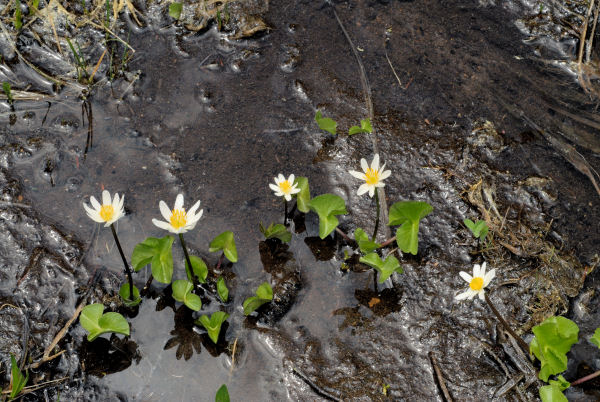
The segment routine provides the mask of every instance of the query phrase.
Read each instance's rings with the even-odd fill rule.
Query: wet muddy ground
[[[580,325],[582,339],[600,325],[597,294],[600,196],[569,151],[572,145],[593,169],[600,170],[598,131],[592,127],[597,100],[584,92],[562,61],[572,57],[573,41],[541,39],[519,22],[535,11],[517,2],[372,1],[326,2],[279,0],[252,5],[245,24],[237,19],[231,35],[219,31],[215,21],[196,33],[172,23],[160,7],[140,7],[148,25],[141,27],[125,14],[120,32],[134,50],[124,75],[95,86],[83,102],[80,87],[68,85],[61,89],[33,71],[3,43],[4,73],[48,98],[15,102],[14,111],[4,104],[0,149],[1,300],[3,361],[8,361],[8,352],[37,360],[83,299],[119,308],[115,294],[122,280],[120,260],[108,229],[93,226],[80,204],[104,188],[125,194],[126,217],[117,223],[125,253],[146,237],[164,235],[150,221],[158,215],[158,200],[170,202],[182,191],[189,202],[200,199],[205,214],[195,230],[185,235],[192,252],[214,265],[219,255],[207,253],[210,240],[227,229],[235,233],[240,262],[226,267],[232,299],[225,308],[231,315],[224,342],[214,347],[203,332],[193,329],[191,315],[155,285],[131,321],[131,336],[85,341],[85,331],[76,323],[58,345],[65,354],[32,371],[31,379],[44,386],[27,397],[33,400],[150,400],[211,400],[218,387],[226,382],[233,400],[443,400],[443,386],[455,400],[535,400],[539,384],[529,359],[518,352],[482,303],[453,301],[464,286],[458,274],[485,260],[498,271],[489,295],[519,333],[525,333],[550,314],[566,314]],[[296,232],[289,247],[263,241],[258,224],[281,221],[282,207],[267,185],[278,172],[309,177],[312,195],[328,192],[343,196],[351,213],[341,218],[341,228],[350,234],[357,227],[373,230],[374,204],[369,198],[356,196],[357,183],[346,171],[358,168],[361,157],[371,158],[375,145],[392,174],[385,188],[387,205],[400,200],[427,200],[435,209],[422,223],[418,256],[402,257],[404,271],[374,291],[372,272],[357,263],[340,270],[349,247],[339,238],[320,241],[314,214],[295,221]],[[335,13],[354,44],[366,71],[373,107],[374,135],[329,137],[312,120],[317,109],[338,120],[340,133],[369,115],[360,69]],[[266,279],[274,286],[276,304],[261,310],[258,318],[244,318],[240,304]],[[592,347],[584,339],[574,349],[568,380],[600,368]],[[486,218],[493,232],[493,244],[482,252],[461,221],[466,218]],[[18,45],[49,72],[59,75],[56,49],[38,48],[32,41]],[[93,64],[102,52],[101,33],[90,30],[82,40]],[[597,385],[569,390],[572,399],[597,399]],[[176,277],[183,277],[183,255],[175,248]],[[135,281],[141,288],[148,277],[139,273]]]

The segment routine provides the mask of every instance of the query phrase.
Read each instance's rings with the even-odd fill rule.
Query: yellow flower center
[[[379,181],[379,174],[378,170],[375,170],[371,168],[368,168],[365,173],[366,179],[366,183],[369,185],[376,185]]]
[[[102,206],[99,213],[100,217],[106,222],[110,221],[113,217],[114,213],[114,209],[112,205],[102,205]]]
[[[282,193],[287,194],[291,191],[292,187],[288,180],[285,180],[281,182],[280,181],[279,186]]]
[[[172,213],[170,220],[171,225],[176,229],[178,229],[186,225],[187,221],[187,215],[185,211],[185,209],[176,209],[178,210],[173,210]]]
[[[483,288],[484,280],[482,277],[474,277],[471,281],[469,285],[472,290],[478,291],[482,289]]]

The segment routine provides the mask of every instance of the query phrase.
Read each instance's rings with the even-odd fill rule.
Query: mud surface
[[[441,383],[455,400],[536,400],[538,385],[534,367],[503,332],[481,301],[456,303],[453,297],[465,287],[458,273],[484,261],[498,270],[489,295],[519,333],[528,334],[531,327],[552,314],[566,314],[580,324],[582,340],[600,325],[597,294],[600,197],[570,148],[600,171],[598,131],[591,126],[597,101],[580,87],[567,65],[554,62],[572,57],[572,43],[526,27],[523,21],[537,11],[519,2],[376,1],[326,2],[277,0],[232,10],[231,26],[220,32],[214,18],[199,30],[184,29],[192,19],[174,25],[158,5],[142,9],[142,28],[127,14],[119,32],[135,50],[123,75],[103,80],[82,98],[80,85],[60,88],[36,74],[4,44],[5,75],[31,81],[46,100],[20,100],[4,107],[0,137],[0,185],[2,358],[6,364],[9,352],[37,360],[83,299],[117,309],[122,265],[108,229],[93,226],[80,204],[104,188],[125,194],[126,215],[117,226],[126,253],[147,236],[164,236],[150,221],[157,216],[159,199],[170,204],[181,191],[189,203],[200,198],[205,214],[195,230],[185,235],[192,252],[216,265],[219,255],[207,253],[210,240],[227,229],[235,233],[240,261],[224,268],[230,287],[229,324],[220,343],[213,346],[202,330],[194,329],[192,314],[169,298],[169,290],[157,283],[131,319],[131,337],[105,337],[88,344],[83,328],[74,324],[58,346],[64,354],[32,372],[34,382],[56,381],[29,395],[30,400],[60,396],[61,400],[210,400],[220,385],[226,382],[233,400],[443,400]],[[386,201],[423,200],[435,209],[422,223],[418,255],[400,259],[405,271],[373,290],[373,272],[344,255],[353,251],[340,237],[319,240],[316,215],[297,216],[290,246],[264,240],[257,224],[281,221],[283,207],[266,185],[279,173],[309,177],[312,195],[328,192],[344,197],[350,214],[341,218],[341,228],[350,234],[358,227],[373,231],[374,202],[356,195],[357,183],[346,171],[359,168],[362,156],[370,160],[375,146],[393,174],[386,182]],[[359,67],[335,13],[355,45],[366,71],[374,109],[374,135],[345,136],[347,129],[368,115]],[[256,317],[244,318],[241,303],[266,279],[274,286],[275,302],[261,308]],[[600,369],[591,345],[583,341],[574,350],[568,380]],[[493,243],[482,250],[462,223],[463,218],[487,220]],[[337,139],[319,130],[313,119],[317,109],[339,122]],[[596,399],[598,387],[592,385],[569,391],[572,398]],[[61,60],[55,48],[41,52],[32,41],[19,49],[38,49],[40,65],[50,54]],[[74,76],[73,68],[56,62],[45,71]],[[182,253],[174,247],[176,278],[184,276]],[[148,278],[143,271],[134,278],[141,289]],[[92,65],[103,51],[89,51]],[[110,69],[101,66],[98,74],[108,78]],[[207,302],[204,313],[218,308]]]

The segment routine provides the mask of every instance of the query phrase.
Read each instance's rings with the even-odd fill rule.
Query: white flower
[[[479,264],[475,264],[473,270],[473,276],[472,276],[462,270],[459,274],[465,281],[469,283],[469,288],[467,291],[455,296],[456,300],[470,299],[477,295],[478,295],[481,300],[484,300],[484,290],[495,276],[495,269],[493,269],[487,273],[485,272],[486,268],[486,261],[480,266]]]
[[[162,229],[164,229],[176,234],[183,233],[193,229],[203,214],[203,210],[200,210],[197,214],[196,212],[200,205],[200,201],[197,201],[187,213],[183,207],[184,201],[182,194],[178,194],[175,203],[173,210],[170,210],[165,202],[161,200],[159,203],[160,212],[166,221],[161,221],[157,219],[152,219],[153,224]]]
[[[96,222],[101,223],[105,223],[105,227],[109,226],[125,215],[123,206],[124,202],[124,196],[120,198],[117,192],[112,200],[110,194],[106,189],[102,193],[102,204],[99,203],[94,196],[89,197],[92,207],[88,206],[84,201],[83,205],[86,212],[89,217]]]
[[[376,187],[384,187],[385,183],[381,182],[392,174],[390,170],[384,170],[385,164],[379,168],[379,154],[375,154],[370,167],[364,158],[361,159],[361,166],[364,173],[352,170],[348,172],[356,178],[366,181],[358,189],[357,194],[362,195],[368,191],[370,197],[373,197]]]
[[[271,183],[270,182],[269,187],[274,191],[276,196],[283,196],[286,201],[291,201],[292,195],[300,192],[301,190],[297,187],[297,183],[294,182],[295,178],[294,174],[292,174],[286,179],[281,173],[276,177],[274,178],[275,184]]]

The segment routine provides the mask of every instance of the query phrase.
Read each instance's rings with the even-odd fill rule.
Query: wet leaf
[[[243,303],[244,315],[249,315],[261,306],[266,303],[270,302],[273,298],[273,292],[271,287],[268,282],[263,282],[258,288],[256,292],[256,296],[248,297]]]
[[[217,292],[220,298],[223,302],[227,302],[228,298],[229,292],[224,279],[223,277],[219,277],[217,281]]]
[[[200,283],[205,283],[208,273],[208,269],[206,264],[202,258],[195,256],[190,256],[190,261],[192,265],[192,269],[194,274],[198,279]],[[191,274],[189,270],[189,264],[185,261],[186,272],[189,280],[192,281]]]
[[[136,286],[133,286],[133,298],[130,297],[130,287],[128,281],[120,287],[119,294],[122,300],[124,305],[128,307],[133,307],[138,305],[141,301],[139,291]]]
[[[20,0],[15,0],[14,22],[14,26],[16,30],[20,30],[23,24],[22,21],[21,5]]]
[[[355,240],[358,242],[359,248],[362,253],[369,253],[380,247],[380,244],[375,242],[371,241],[367,234],[361,228],[357,228],[354,233]]]
[[[187,307],[194,311],[199,311],[202,305],[200,297],[192,292],[194,286],[192,282],[187,280],[175,280],[172,284],[172,296],[176,301],[184,303]]]
[[[473,221],[469,219],[465,219],[463,222],[467,228],[471,231],[474,237],[479,239],[483,242],[488,234],[489,228],[486,222],[482,220],[478,220],[477,222],[473,222]]]
[[[13,399],[17,397],[25,386],[28,380],[29,376],[27,372],[25,377],[19,369],[18,364],[13,354],[10,354],[11,360],[11,370],[10,389],[11,387],[10,394],[10,398]]]
[[[309,206],[310,198],[310,191],[308,182],[308,178],[304,177],[297,177],[295,182],[300,190],[296,195],[295,193],[297,206],[298,210],[304,213],[308,213],[310,210]]]
[[[120,314],[115,312],[111,312],[103,314],[104,308],[103,304],[92,304],[83,308],[80,317],[80,325],[89,332],[87,339],[90,342],[94,340],[100,335],[104,333],[113,332],[128,336],[130,333],[129,325],[124,317]]]
[[[266,228],[259,222],[259,227],[261,232],[265,237],[266,239],[275,238],[280,240],[285,243],[289,242],[292,236],[291,234],[284,225],[272,223]]]
[[[389,212],[389,226],[402,225],[396,232],[396,241],[400,249],[404,252],[416,255],[418,251],[418,240],[419,224],[420,220],[432,212],[433,208],[429,203],[418,201],[402,201],[392,205]]]
[[[347,212],[344,200],[339,196],[331,194],[324,194],[316,197],[311,200],[308,205],[310,209],[318,214],[319,218],[319,237],[323,239],[333,232],[339,223],[339,222],[335,215],[347,214]]]
[[[386,280],[395,272],[402,274],[403,270],[399,262],[393,255],[389,255],[383,262],[377,253],[370,253],[363,257],[361,257],[359,261],[370,266],[379,272],[379,278],[378,282],[382,284]]]
[[[562,375],[557,377],[557,380],[550,380],[549,383],[551,385],[540,387],[539,392],[542,402],[568,402],[568,399],[564,396],[563,391],[570,387],[570,383],[564,379]]]
[[[230,399],[227,387],[224,383],[219,389],[216,394],[215,398],[215,402],[230,402]]]
[[[349,135],[352,135],[362,133],[371,133],[372,131],[372,126],[369,118],[365,118],[367,119],[362,119],[360,122],[360,127],[358,126],[352,126],[349,130]]]
[[[202,325],[207,331],[210,339],[217,345],[222,325],[227,319],[230,315],[222,311],[218,311],[213,313],[210,317],[210,319],[208,315],[203,315],[196,320],[196,324]]]
[[[600,348],[600,328],[597,328],[594,333],[592,337],[590,338],[590,342]]]
[[[315,120],[317,123],[320,129],[324,130],[336,136],[336,132],[337,122],[330,118],[324,118],[322,115],[321,111],[317,111],[315,116]]]
[[[237,251],[233,232],[229,231],[226,231],[214,238],[209,247],[209,252],[223,251],[224,255],[230,262],[234,263],[238,261]]]
[[[541,368],[539,374],[539,378],[547,382],[550,375],[555,375],[564,371],[567,369],[567,358],[566,354],[571,348],[573,344],[577,343],[579,328],[574,322],[566,318],[558,316],[559,317],[550,317],[540,324],[536,326],[532,330],[535,336],[530,344],[530,351],[541,363]]]
[[[156,238],[150,237],[135,246],[131,259],[134,270],[138,271],[148,264],[151,264],[151,268],[154,279],[161,283],[170,284],[172,279],[173,268],[172,247],[174,238],[168,235],[162,238]]]
[[[169,5],[169,8],[168,12],[171,17],[177,20],[179,20],[182,10],[182,3],[178,2],[174,2]]]

